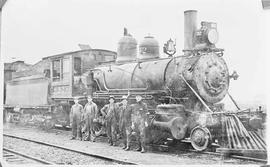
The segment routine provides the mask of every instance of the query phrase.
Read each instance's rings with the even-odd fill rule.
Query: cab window
[[[74,57],[74,75],[76,76],[81,75],[82,71],[81,66],[81,58],[79,57]]]
[[[51,63],[53,63],[53,81],[59,81],[60,79],[60,67],[61,69],[60,64],[60,60],[55,60]]]
[[[62,73],[62,78],[64,81],[68,81],[69,80],[70,70],[70,60],[68,59],[63,59],[62,71],[63,75]]]

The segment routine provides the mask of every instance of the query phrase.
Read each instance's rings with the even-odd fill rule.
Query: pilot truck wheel
[[[205,127],[198,127],[200,126],[196,127],[191,131],[190,136],[191,144],[194,149],[199,151],[203,151],[207,149],[207,148],[211,143],[211,135],[209,130]]]

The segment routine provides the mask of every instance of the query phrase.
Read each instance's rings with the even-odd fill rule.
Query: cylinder
[[[194,48],[195,44],[195,33],[197,29],[197,11],[195,10],[188,10],[184,12],[184,50],[189,50]]]

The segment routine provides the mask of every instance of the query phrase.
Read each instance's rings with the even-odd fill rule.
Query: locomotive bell
[[[168,54],[170,57],[176,53],[176,46],[175,48],[176,44],[173,40],[169,39],[167,42],[166,44],[165,42],[163,49],[164,53]]]
[[[144,59],[159,58],[159,45],[158,41],[153,37],[151,36],[148,36],[144,37],[144,38],[139,45],[139,57],[137,58],[141,59]]]
[[[131,36],[133,35],[128,34],[126,27],[124,30],[124,36],[120,39],[118,43],[117,56],[116,62],[127,61],[131,61],[136,59],[137,53],[137,43],[136,39]]]

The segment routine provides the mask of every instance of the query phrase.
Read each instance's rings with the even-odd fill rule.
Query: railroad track
[[[155,147],[161,150],[168,152],[169,150],[173,150],[175,151],[176,149],[183,150],[183,152],[176,154],[185,154],[185,152],[191,152],[199,154],[203,154],[216,156],[223,157],[231,158],[244,160],[258,162],[267,164],[266,163],[268,162],[267,159],[264,159],[251,157],[239,155],[229,154],[225,154],[221,152],[207,151],[199,151],[192,149],[185,149],[177,147],[162,145],[153,145],[153,147]]]
[[[266,163],[269,162],[265,159],[256,158],[244,156],[236,155],[225,155],[221,153],[217,152],[204,151],[200,152],[202,151],[191,150],[189,150],[187,151],[194,152],[201,154],[215,155],[218,156],[226,156],[232,158],[244,160],[253,161],[262,163]]]
[[[45,142],[34,140],[17,136],[13,135],[5,134],[3,134],[4,137],[8,137],[16,139],[20,139],[21,140],[30,142],[38,144],[45,146],[47,146],[68,151],[75,153],[76,153],[87,156],[93,157],[99,159],[116,163],[126,165],[136,165],[136,163],[125,161],[104,156],[96,154],[94,154],[78,150],[77,150],[63,146],[58,145]],[[23,156],[23,154],[20,155]],[[37,158],[36,158],[37,160],[39,159]],[[25,154],[24,156],[26,156]],[[5,152],[5,149],[4,150]],[[10,150],[9,151],[10,153]]]
[[[187,148],[185,149],[181,148],[181,146],[179,147],[163,145],[152,145],[152,146],[164,151],[169,152],[167,151],[172,150],[176,151],[177,149],[182,150],[184,151],[176,154],[185,154],[185,152],[191,152],[199,154],[203,154],[216,156],[223,157],[231,158],[244,160],[258,162],[267,164],[266,163],[268,162],[267,159],[264,159],[251,157],[239,155],[230,154],[226,154],[221,152],[207,151],[199,151],[192,149]],[[184,142],[187,144],[188,144],[188,142]]]
[[[3,159],[10,164],[40,164],[53,165],[54,163],[49,162],[39,158],[28,155],[27,155],[24,153],[13,150],[7,148],[3,148]]]
[[[72,149],[67,147],[57,145],[44,142],[33,140],[13,135],[3,134],[4,136],[13,138],[18,139],[35,143],[39,144],[56,148],[77,153],[84,155],[93,157],[104,160],[118,163],[119,164],[136,164],[136,163],[125,161],[123,161],[116,159],[95,154],[91,154],[86,152],[81,151]],[[254,161],[262,163],[267,163],[267,161],[268,160],[255,158],[242,156],[236,155],[230,155],[228,156],[218,152],[202,151],[203,152],[190,149],[189,149],[185,151],[201,154],[205,154],[219,156],[226,156],[232,158],[246,160],[250,161]],[[169,145],[168,148],[166,149],[169,149]],[[163,146],[162,149],[164,149]]]

